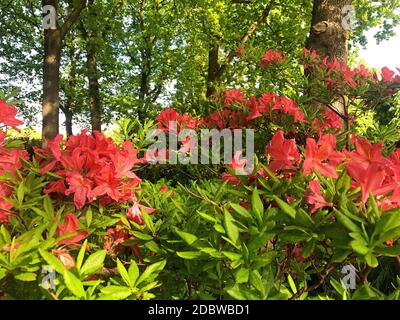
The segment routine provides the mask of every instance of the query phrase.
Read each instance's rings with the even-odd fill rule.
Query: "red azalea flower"
[[[272,170],[275,171],[287,169],[289,170],[293,170],[296,168],[292,165],[300,163],[300,154],[298,151],[296,143],[294,139],[285,140],[283,130],[279,130],[273,135],[271,143],[268,146],[266,150],[266,154],[271,156],[271,161],[268,167]]]
[[[317,180],[313,180],[309,182],[309,189],[307,193],[305,198],[306,202],[307,203],[311,205],[311,213],[315,213],[318,209],[326,206],[330,206],[334,205],[330,202],[327,202],[324,198],[321,193],[320,186],[320,182]]]
[[[310,174],[313,170],[323,175],[328,177],[337,178],[338,174],[336,170],[337,165],[343,161],[345,157],[341,152],[335,151],[336,143],[335,137],[331,134],[324,134],[320,139],[317,144],[313,138],[306,138],[306,155],[305,160],[303,164],[303,174]]]
[[[284,97],[278,97],[275,99],[275,103],[272,109],[273,110],[279,110],[285,113],[293,115],[294,119],[294,122],[305,122],[305,117],[303,113],[297,105],[293,100],[283,96]]]
[[[169,191],[169,188],[166,186],[161,186],[159,190],[161,191],[159,192],[165,193]]]
[[[259,110],[259,106],[257,100],[253,95],[252,97],[250,97],[248,102],[247,103],[247,107],[250,112],[246,119],[249,120],[253,120],[258,118],[262,116],[262,115]]]
[[[69,195],[74,193],[74,203],[77,209],[81,209],[86,203],[86,198],[89,202],[93,199],[91,195],[93,182],[83,176],[79,173],[76,172],[66,173],[66,180],[70,187],[65,191],[65,195]]]
[[[221,180],[224,181],[229,181],[227,182],[235,186],[239,186],[241,184],[241,180],[235,176],[227,172],[225,172],[221,174]]]
[[[0,99],[0,123],[2,123],[7,126],[9,126],[15,128],[18,126],[23,124],[23,121],[16,119],[15,117],[17,113],[17,109],[15,107],[8,104],[4,101]]]
[[[231,163],[227,165],[231,168],[234,169],[236,174],[239,175],[246,175],[250,174],[253,170],[253,168],[244,169],[247,163],[247,159],[240,159],[242,152],[243,151],[239,150],[234,154],[234,156]]]
[[[161,111],[159,115],[155,118],[158,122],[158,129],[165,131],[172,131],[176,132],[177,128],[172,125],[171,126],[171,122],[178,124],[177,123],[180,118],[180,117],[179,113],[172,108],[168,108],[168,109]]]
[[[88,236],[88,232],[86,231],[76,231],[79,227],[79,222],[77,218],[74,214],[68,212],[65,216],[64,221],[62,224],[58,224],[57,231],[57,236],[59,237],[67,234],[72,236],[58,242],[58,245],[67,244],[71,244],[75,245],[80,241],[84,239]]]
[[[75,259],[71,255],[68,249],[64,248],[62,249],[57,249],[53,250],[54,255],[58,258],[63,265],[68,269],[70,269],[75,266]]]
[[[150,208],[140,204],[139,203],[135,201],[131,207],[127,209],[127,218],[132,221],[136,222],[138,224],[142,225],[143,223],[142,214],[141,209],[145,210],[148,214],[150,214],[154,212],[156,210],[154,208]]]
[[[386,67],[383,67],[381,70],[381,77],[383,82],[387,82],[389,83],[393,81],[393,78],[395,74],[395,72]]]
[[[286,59],[281,51],[279,51],[269,50],[265,52],[261,60],[261,63],[262,67],[266,67],[270,65],[272,63],[279,63],[277,62],[282,61],[286,60]]]
[[[245,103],[246,100],[244,95],[242,91],[239,89],[231,89],[233,90],[228,90],[224,91],[224,104],[223,102],[224,107],[230,106],[235,102],[241,104]]]
[[[393,185],[382,185],[385,178],[385,167],[376,163],[370,164],[366,169],[362,164],[358,162],[352,162],[347,165],[346,169],[349,174],[354,180],[356,184],[361,187],[361,199],[364,204],[369,198],[369,193],[371,193],[375,196],[385,194],[393,190]]]

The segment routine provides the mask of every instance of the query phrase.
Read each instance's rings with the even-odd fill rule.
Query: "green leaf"
[[[139,278],[136,283],[136,285],[138,285],[143,282],[148,282],[153,281],[154,276],[158,274],[165,266],[167,261],[165,260],[162,261],[154,263],[147,267],[145,271],[143,272]]]
[[[234,223],[235,220],[233,218],[229,211],[225,209],[224,212],[224,219],[225,229],[229,238],[233,241],[232,242],[236,244],[239,238],[239,231],[237,227]]]
[[[242,291],[238,285],[236,285],[230,288],[226,289],[226,292],[235,299],[238,300],[246,300],[246,298],[243,294]]]
[[[36,279],[36,275],[37,274],[28,272],[26,273],[22,273],[17,275],[16,274],[14,278],[21,281],[35,281]]]
[[[102,288],[101,291],[102,295],[97,299],[102,300],[122,300],[128,298],[132,293],[131,289],[127,287],[119,286],[111,286],[113,285]]]
[[[150,235],[136,231],[133,231],[132,233],[136,238],[147,241],[152,240],[153,240],[153,237]]]
[[[338,263],[342,262],[350,255],[352,251],[349,250],[337,249],[333,256],[332,257],[332,262],[334,262]]]
[[[80,298],[84,298],[86,294],[82,284],[78,278],[71,272],[67,270],[65,270],[63,274],[64,280],[64,282],[67,287],[75,296]]]
[[[17,199],[20,206],[22,205],[25,193],[25,188],[24,183],[20,182],[17,190]]]
[[[95,273],[103,267],[103,265],[106,255],[106,250],[99,250],[88,257],[83,265],[81,269],[81,274],[84,278],[85,277],[94,273]]]
[[[46,195],[43,200],[43,207],[48,218],[49,219],[51,219],[54,215],[54,208],[52,204],[51,198],[47,195]]]
[[[252,270],[250,274],[250,281],[251,285],[265,297],[266,294],[264,284],[263,284],[261,276],[257,270]]]
[[[249,278],[249,269],[242,267],[235,273],[235,279],[237,284],[243,283],[247,283]]]
[[[274,200],[276,201],[278,205],[284,213],[285,213],[294,219],[295,219],[296,215],[296,210],[290,206],[290,205],[283,201],[279,198],[277,196],[273,196]]]
[[[131,283],[135,284],[137,279],[138,279],[139,275],[139,269],[135,261],[133,260],[131,260],[129,269],[128,270],[129,277],[131,281]]]
[[[236,212],[240,215],[245,218],[251,219],[252,217],[249,211],[240,205],[234,203],[230,203],[230,205],[234,210]]]
[[[379,254],[382,254],[386,256],[392,256],[394,257],[400,255],[400,244],[392,246],[387,246],[375,248],[375,250],[373,250]]]
[[[86,238],[85,240],[79,251],[77,258],[76,265],[77,270],[80,271],[83,261],[86,249],[87,248],[87,244],[88,240]]]
[[[373,268],[377,267],[379,263],[378,262],[377,258],[371,253],[367,253],[369,254],[366,254],[364,258],[368,265],[369,266]]]
[[[338,220],[344,227],[353,232],[362,233],[362,230],[353,222],[346,216],[339,211],[335,209],[334,209],[336,217]]]
[[[400,215],[398,211],[396,209],[396,212],[392,212],[386,213],[383,215],[381,217],[375,225],[374,234],[375,235],[379,235],[379,234],[387,232],[389,230],[397,227],[400,226]]]
[[[0,280],[4,278],[7,274],[7,273],[6,269],[0,269]]]
[[[131,281],[128,273],[124,266],[118,258],[117,259],[117,268],[119,273],[124,281],[129,287],[133,287],[134,285]]]
[[[86,212],[86,223],[88,227],[90,227],[92,220],[93,214],[92,212],[92,208],[91,210],[90,206]]]
[[[202,256],[202,253],[198,251],[187,251],[183,252],[176,252],[176,254],[180,257],[184,259],[190,259],[188,260],[195,259],[196,259]]]
[[[369,248],[365,245],[365,243],[358,240],[354,240],[349,243],[351,247],[353,250],[361,255],[365,255],[369,252]]]
[[[194,235],[183,231],[176,229],[175,229],[175,231],[187,244],[191,245],[199,239]]]
[[[297,289],[294,281],[290,274],[288,274],[287,279],[290,287],[293,293],[295,294],[297,293]]]
[[[63,274],[66,269],[62,263],[53,255],[47,252],[42,249],[39,249],[39,253],[48,264],[55,269],[58,273]]]
[[[255,214],[257,220],[259,224],[260,225],[261,225],[263,221],[263,217],[264,207],[261,199],[258,192],[257,188],[254,188],[251,198],[252,209]]]

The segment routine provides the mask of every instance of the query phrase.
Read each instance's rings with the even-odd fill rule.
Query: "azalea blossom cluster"
[[[386,67],[381,68],[380,73],[373,72],[363,65],[362,64],[355,68],[351,68],[346,64],[342,63],[335,58],[330,60],[328,57],[321,59],[315,51],[316,50],[311,51],[304,49],[305,62],[304,65],[305,69],[318,79],[323,81],[326,87],[331,93],[335,92],[340,94],[352,96],[367,83],[368,83],[375,87],[378,85],[382,85],[384,87],[390,87],[394,84],[397,88],[400,83],[400,69],[397,68],[398,73]],[[390,95],[393,95],[396,89],[390,89],[385,92]],[[364,88],[368,90],[368,85]]]
[[[45,149],[36,148],[36,157],[40,160],[41,174],[51,172],[60,178],[51,181],[44,192],[50,194],[65,196],[73,195],[73,199],[76,209],[80,209],[86,204],[90,203],[96,199],[104,206],[114,203],[131,203],[132,205],[127,211],[127,218],[142,224],[140,208],[144,208],[150,212],[154,211],[138,203],[135,193],[141,180],[132,170],[135,166],[143,164],[145,160],[138,157],[138,152],[132,145],[131,141],[125,141],[120,149],[111,139],[96,131],[91,135],[84,130],[80,134],[71,137],[65,142],[60,134],[54,140],[49,141]]]
[[[215,128],[220,130],[226,128],[233,129],[242,128],[249,125],[258,118],[265,116],[269,116],[274,113],[279,114],[285,114],[292,115],[294,122],[306,122],[304,114],[294,100],[284,96],[280,96],[275,93],[264,93],[259,97],[252,96],[247,100],[241,89],[224,90],[222,102],[222,108],[216,110],[208,116],[202,119],[197,119],[187,114],[182,115],[172,108],[164,109],[157,117],[158,125],[158,129],[165,131],[178,132],[183,129]],[[171,128],[169,124],[174,122],[178,123],[177,128]]]
[[[21,158],[28,160],[28,154],[25,150],[7,148],[6,143],[6,131],[0,130],[0,176],[4,176],[8,175],[14,177],[17,175],[17,170],[21,169],[22,165]],[[11,196],[13,189],[9,180],[5,179],[0,181],[0,223],[7,223],[10,216],[14,216],[12,211],[13,205],[5,199]],[[0,125],[17,129],[18,126],[24,123],[16,118],[17,110],[15,107],[8,104],[4,101],[0,99]]]
[[[351,179],[351,190],[361,188],[359,203],[366,203],[371,193],[376,198],[378,206],[384,211],[400,206],[400,147],[387,157],[382,154],[382,143],[372,143],[355,135],[351,139],[354,150],[341,149],[337,151],[335,135],[331,134],[323,134],[317,141],[310,137],[306,139],[305,153],[303,157],[294,139],[286,139],[282,130],[278,130],[274,135],[270,143],[266,148],[266,154],[269,160],[268,167],[273,173],[289,179],[295,174],[307,176],[315,173],[328,178],[338,179],[340,170],[344,170]],[[322,194],[319,180],[315,178],[309,182],[309,188],[305,196],[306,203],[310,205],[311,213],[315,213],[320,208],[333,205],[333,203],[326,200]],[[230,179],[224,178],[236,185],[241,181],[231,175]],[[260,169],[258,174],[268,179],[267,175]],[[244,162],[232,162],[238,166],[243,166]]]

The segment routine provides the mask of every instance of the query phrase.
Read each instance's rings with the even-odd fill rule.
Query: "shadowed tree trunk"
[[[347,64],[348,56],[348,49],[347,30],[344,29],[343,24],[347,22],[346,17],[345,6],[351,5],[352,1],[350,0],[314,0],[310,33],[306,43],[306,47],[311,50],[315,50],[322,58],[327,56],[332,60],[335,58],[342,63]],[[340,97],[332,103],[333,108],[337,110],[337,112],[347,118],[347,111],[343,99]],[[322,103],[314,102],[312,104],[313,107],[322,107]]]
[[[60,104],[60,108],[61,108],[65,116],[65,121],[66,133],[68,137],[74,134],[72,129],[73,123],[73,115],[76,109],[76,80],[77,58],[75,48],[75,41],[74,39],[69,43],[67,44],[68,48],[68,53],[70,61],[71,66],[70,67],[70,71],[68,77],[68,87],[63,89],[66,97],[66,101],[64,106]]]
[[[213,43],[209,51],[208,60],[207,86],[206,97],[209,97],[216,93],[215,84],[215,83],[217,79],[217,75],[220,68],[219,61],[218,62],[219,56],[219,46],[217,43]]]
[[[44,30],[44,52],[43,75],[43,88],[42,111],[43,118],[42,133],[43,140],[53,139],[58,134],[59,126],[59,108],[60,104],[59,93],[59,82],[60,76],[59,72],[62,43],[61,31],[59,27],[56,28]],[[41,5],[50,5],[57,9],[57,0],[43,0]]]
[[[331,58],[336,57],[340,62],[347,63],[348,53],[348,44],[346,32],[342,25],[346,18],[343,12],[343,8],[348,5],[351,5],[352,0],[314,0],[313,7],[311,27],[310,34],[306,46],[308,49],[315,50],[322,57],[328,56]]]
[[[90,0],[88,4],[88,10],[89,18],[91,23],[88,28],[85,29],[84,25],[81,23],[84,38],[86,43],[87,71],[88,83],[89,83],[88,90],[90,117],[92,131],[101,131],[102,115],[102,110],[100,94],[99,76],[97,59],[98,49],[97,43],[96,32],[93,27],[93,21],[97,21],[97,15],[95,8],[93,4],[94,0]]]
[[[43,145],[46,145],[47,141],[54,138],[59,132],[59,119],[60,99],[59,95],[60,85],[60,64],[63,41],[64,37],[78,18],[85,5],[86,1],[82,0],[78,2],[77,6],[72,9],[62,26],[59,25],[57,17],[58,0],[42,0],[42,6],[46,6],[50,5],[55,11],[55,26],[44,30],[44,38],[43,43],[44,51],[43,76],[42,117],[43,115],[42,132]]]

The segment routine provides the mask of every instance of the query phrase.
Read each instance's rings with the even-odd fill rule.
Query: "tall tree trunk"
[[[97,58],[98,51],[96,33],[97,30],[94,30],[94,26],[93,21],[97,21],[97,14],[92,0],[90,0],[88,6],[89,20],[86,26],[81,20],[80,29],[86,45],[86,67],[88,82],[88,103],[90,114],[90,119],[92,131],[101,131],[102,111],[100,93],[100,89]]]
[[[101,108],[100,89],[98,77],[97,56],[96,48],[93,39],[89,39],[87,49],[87,66],[88,70],[89,92],[89,103],[91,122],[92,131],[96,130],[101,132],[101,120],[102,112]]]
[[[314,0],[313,7],[311,27],[309,37],[306,46],[308,49],[315,50],[322,57],[328,56],[333,59],[335,56],[340,62],[347,63],[348,55],[348,43],[345,30],[342,25],[345,17],[342,10],[347,5],[351,5],[352,1],[350,0]]]
[[[75,47],[75,39],[71,39],[73,40],[67,44],[69,57],[71,66],[70,67],[70,72],[68,76],[68,86],[64,91],[66,98],[65,106],[60,106],[65,116],[65,122],[66,132],[68,137],[73,135],[73,115],[76,109],[76,94],[77,58]]]
[[[54,8],[55,20],[55,25],[50,28],[44,30],[44,38],[43,42],[44,50],[43,73],[43,85],[42,108],[42,114],[43,118],[42,127],[42,142],[44,146],[46,145],[48,140],[54,138],[59,132],[59,119],[60,99],[59,95],[60,83],[60,65],[63,40],[68,32],[79,16],[86,4],[86,0],[81,0],[73,7],[62,26],[58,24],[57,14],[58,0],[42,0],[42,6],[50,6]]]
[[[313,6],[311,26],[309,36],[307,40],[306,47],[311,50],[315,50],[321,57],[329,57],[330,61],[335,58],[342,63],[347,64],[348,58],[348,50],[347,31],[343,27],[343,23],[346,18],[343,12],[344,7],[352,4],[352,0],[313,0]],[[347,121],[347,109],[343,100],[342,97],[337,97],[337,100],[332,103],[332,107],[340,114],[342,115],[344,120]],[[312,108],[319,108],[324,107],[320,102],[312,102]]]
[[[62,111],[64,111],[65,119],[65,124],[67,137],[69,137],[73,135],[73,131],[72,126],[73,128],[73,122],[72,120],[73,116],[73,112],[68,108]]]
[[[208,58],[208,64],[207,83],[207,87],[206,96],[207,98],[215,94],[216,90],[215,85],[216,85],[217,77],[218,72],[220,68],[219,61],[219,45],[216,43],[212,43],[209,51]]]
[[[44,51],[43,74],[43,86],[42,109],[43,120],[42,127],[42,137],[44,141],[54,138],[59,132],[59,111],[60,103],[59,92],[60,70],[60,63],[62,43],[62,38],[60,29],[58,26],[54,29],[48,29],[44,30]],[[50,5],[57,9],[57,0],[43,0],[41,5]]]

